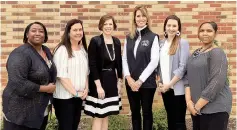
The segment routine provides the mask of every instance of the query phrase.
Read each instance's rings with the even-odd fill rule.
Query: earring
[[[167,35],[166,30],[164,33],[165,38]]]
[[[176,34],[178,36],[180,36],[180,32],[178,30]]]

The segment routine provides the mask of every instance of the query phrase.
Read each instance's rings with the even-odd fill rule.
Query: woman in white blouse
[[[125,79],[126,88],[129,102],[132,116],[132,122],[133,130],[141,130],[142,128],[141,124],[143,124],[143,130],[152,130],[153,121],[152,108],[153,100],[157,85],[156,84],[156,69],[158,64],[159,58],[159,50],[158,35],[154,33],[150,30],[150,21],[149,17],[148,12],[145,6],[136,6],[133,13],[132,30],[130,35],[126,36],[123,53],[123,59],[122,57],[123,64],[123,68]],[[140,109],[142,108],[143,119],[143,123],[141,123],[141,116]]]
[[[54,52],[54,61],[56,65],[58,73],[57,72],[56,89],[54,95],[54,100],[53,104],[55,109],[55,113],[58,120],[59,126],[59,130],[77,130],[81,115],[82,105],[83,100],[87,97],[88,89],[88,62],[87,49],[84,31],[83,26],[81,21],[77,19],[73,19],[67,22],[61,42],[57,46]]]
[[[171,130],[186,130],[185,120],[186,108],[185,98],[184,91],[184,82],[183,77],[186,71],[186,64],[188,59],[189,53],[189,46],[188,41],[185,40],[180,38],[181,28],[181,24],[180,20],[177,16],[173,15],[167,17],[164,23],[164,25],[165,39],[160,41],[160,58],[159,71],[160,81],[159,88],[162,93],[162,96],[165,108],[167,113],[168,123],[168,129]]]

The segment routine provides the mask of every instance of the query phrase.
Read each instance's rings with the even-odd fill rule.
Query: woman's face
[[[169,37],[174,37],[177,33],[179,26],[178,25],[178,21],[173,19],[169,19],[167,22],[165,29],[168,36]]]
[[[83,29],[81,23],[77,23],[73,25],[72,24],[69,35],[70,36],[70,40],[73,41],[77,42],[81,41],[81,40],[83,36]]]
[[[45,38],[45,34],[44,30],[42,26],[38,24],[33,24],[30,28],[28,33],[27,34],[28,42],[34,45],[42,45],[44,42]]]
[[[213,42],[215,38],[216,34],[215,31],[211,25],[212,24],[206,23],[202,25],[199,30],[198,36],[200,41],[201,41],[205,44],[208,44]]]
[[[144,27],[147,23],[147,21],[148,21],[146,16],[142,14],[143,13],[139,10],[136,11],[135,20],[136,24],[138,28],[140,28]]]
[[[103,33],[107,35],[111,35],[114,29],[114,27],[113,20],[111,19],[109,19],[105,21],[103,26],[102,29]]]

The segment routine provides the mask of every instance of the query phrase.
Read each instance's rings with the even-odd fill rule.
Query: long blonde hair
[[[137,27],[135,17],[136,17],[136,13],[139,9],[143,15],[147,18],[147,27],[151,30],[150,26],[151,24],[149,15],[147,9],[144,5],[139,5],[135,7],[133,13],[132,30],[131,28],[130,38],[133,39],[136,33],[136,29]]]

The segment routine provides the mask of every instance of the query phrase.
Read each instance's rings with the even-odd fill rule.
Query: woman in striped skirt
[[[88,50],[89,64],[90,71],[89,78],[89,91],[88,96],[86,99],[86,103],[84,109],[85,114],[92,116],[94,119],[93,123],[92,130],[108,130],[108,115],[117,115],[121,109],[121,102],[120,95],[122,84],[122,66],[121,51],[121,47],[120,40],[112,35],[113,30],[117,28],[115,21],[113,17],[108,15],[101,16],[101,18],[98,25],[99,29],[102,33],[101,35],[93,37],[90,42]]]

